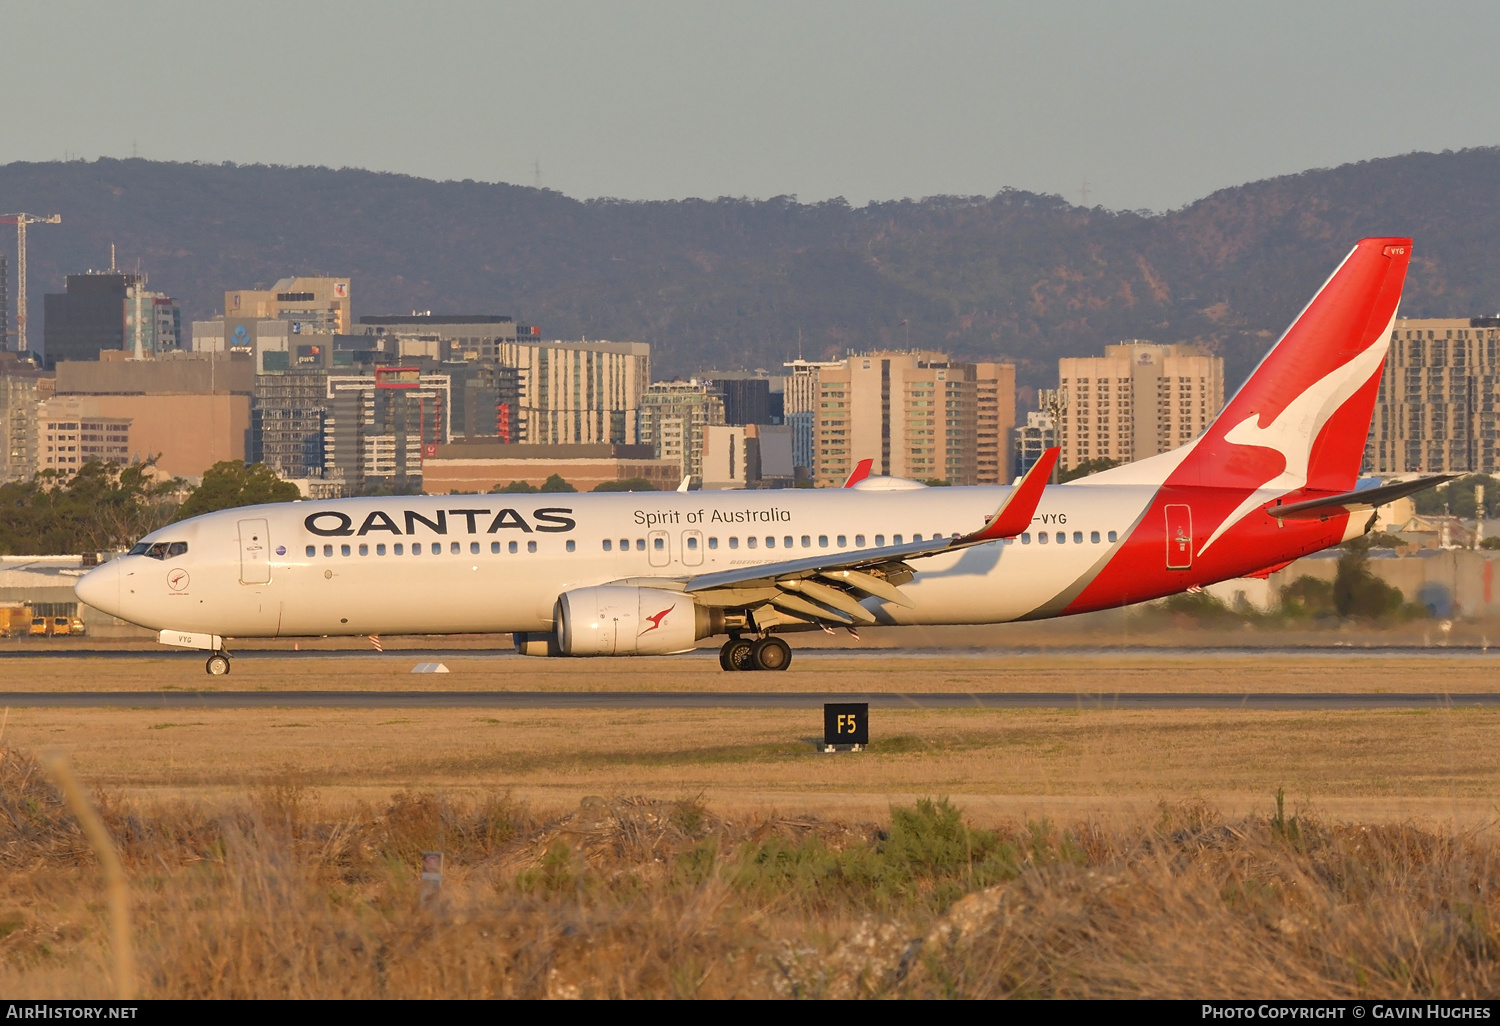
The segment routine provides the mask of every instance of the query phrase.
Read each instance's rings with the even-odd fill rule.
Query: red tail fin
[[[1328,280],[1168,480],[1173,483],[1287,491],[1303,488],[1336,491],[1351,489],[1357,479],[1389,339],[1411,253],[1409,238],[1363,239]]]

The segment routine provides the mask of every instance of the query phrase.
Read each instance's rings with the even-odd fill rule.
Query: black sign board
[[[865,746],[869,744],[868,721],[868,703],[829,703],[824,705],[824,746],[847,745]]]

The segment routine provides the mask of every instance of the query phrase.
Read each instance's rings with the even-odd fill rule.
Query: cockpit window
[[[159,542],[150,544],[144,543],[139,543],[130,550],[129,555],[144,555],[154,559],[163,560],[183,555],[189,550],[186,542]]]

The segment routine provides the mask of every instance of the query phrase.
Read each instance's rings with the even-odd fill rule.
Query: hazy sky
[[[1246,180],[1378,156],[1500,143],[1500,84],[1487,43],[1500,35],[1500,3],[1161,3],[775,2],[318,3],[0,2],[0,162],[139,154],[152,159],[353,166],[438,178],[533,183],[537,161],[543,185],[577,197],[796,196],[807,202],[842,196],[853,202],[944,193],[989,194],[1011,187],[1058,193],[1111,207],[1167,209]]]

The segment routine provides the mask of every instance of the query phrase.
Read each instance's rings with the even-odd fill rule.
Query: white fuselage
[[[170,525],[142,542],[186,543],[186,553],[162,559],[133,554],[112,561],[79,582],[82,600],[147,627],[242,637],[549,631],[563,591],[628,579],[674,579],[819,554],[878,547],[975,531],[1011,490],[1003,487],[882,489],[388,497],[300,502],[226,510]],[[915,603],[910,610],[872,598],[863,603],[885,624],[970,624],[1003,622],[1027,616],[1098,566],[1124,541],[1155,492],[1154,486],[1063,486],[1048,487],[1026,536],[913,561],[918,575],[902,589]]]

